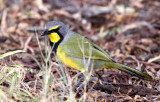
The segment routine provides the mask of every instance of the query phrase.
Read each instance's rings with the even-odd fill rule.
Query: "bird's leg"
[[[83,84],[81,84],[75,89],[78,91],[84,87],[84,85],[89,81],[85,80],[81,83]],[[78,82],[78,83],[84,79],[84,77],[83,77],[79,79]]]
[[[84,76],[80,78],[74,85],[77,86],[84,78]]]
[[[92,81],[97,82],[99,79],[96,77],[92,77],[89,79],[87,79],[82,82],[83,83],[79,85],[76,89],[78,91],[83,88],[84,88],[85,85],[90,82],[94,82]],[[85,78],[83,77],[82,77],[83,79]]]
[[[87,72],[82,73],[84,74],[84,77],[80,78],[78,81],[78,83],[84,79],[86,79],[82,82],[83,83],[79,85],[76,89],[78,91],[84,87],[84,85],[85,85],[90,81],[90,77],[91,77],[89,73]],[[77,84],[76,83],[76,85],[77,85]]]

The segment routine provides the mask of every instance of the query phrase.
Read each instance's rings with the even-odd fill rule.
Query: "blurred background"
[[[33,58],[27,56],[30,55],[35,58],[42,64],[40,50],[38,46],[41,45],[42,52],[45,52],[45,47],[44,38],[39,36],[43,30],[45,25],[48,21],[55,20],[59,20],[65,23],[72,30],[79,33],[98,45],[103,49],[108,52],[111,57],[117,62],[125,64],[149,74],[158,82],[154,83],[145,83],[146,88],[147,87],[155,89],[160,91],[160,49],[160,0],[0,0],[0,55],[8,52],[9,51],[13,51],[21,49],[26,53],[13,55],[12,57],[7,57],[0,60],[0,66],[1,68],[7,65],[16,64],[21,66],[27,70],[24,78],[24,82],[28,82],[35,81],[35,75],[39,73],[40,69],[38,65]],[[135,79],[139,80],[134,77],[130,79],[129,75],[116,70],[112,71],[104,71],[101,80],[103,81],[117,83],[134,83],[142,85],[144,84],[144,82],[132,80]],[[133,97],[129,96],[128,100],[135,100],[135,93]],[[160,96],[156,95],[154,97],[156,102]],[[145,100],[140,94],[138,97],[141,100]],[[6,87],[5,83],[0,82],[2,86]],[[37,36],[40,41],[38,45]],[[150,98],[145,97],[147,101]],[[53,69],[57,68],[57,64]],[[103,99],[107,99],[104,96]],[[122,97],[118,99],[122,100]]]

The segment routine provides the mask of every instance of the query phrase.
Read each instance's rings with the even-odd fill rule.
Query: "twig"
[[[28,48],[32,53],[33,54],[34,54],[34,50],[30,47],[29,48],[29,44],[33,36],[34,35],[30,35],[24,45],[24,49],[22,49],[26,52]]]
[[[134,22],[121,27],[121,33],[122,33],[130,29],[139,28],[143,26],[145,26],[149,29],[151,33],[155,34],[155,30],[153,26],[148,22],[144,21],[136,21],[138,22]]]
[[[155,68],[160,68],[160,65],[159,64],[151,63],[140,61],[138,62],[146,65],[154,66]],[[126,63],[138,63],[135,61],[123,61]],[[156,66],[157,67],[155,67],[155,66]]]
[[[7,25],[7,20],[6,22],[7,16],[7,9],[3,11],[3,13],[1,21],[1,28],[2,36],[7,36],[8,38],[8,35],[6,31]]]
[[[130,55],[127,56],[130,57],[136,62],[137,62],[138,67],[136,68],[141,71],[142,69],[141,70],[142,65],[140,64],[139,60],[137,60],[134,56]]]
[[[157,56],[148,60],[148,63],[150,63],[160,59],[160,55],[158,56]]]
[[[147,95],[154,95],[152,94],[156,95],[160,94],[160,91],[154,90],[153,89],[138,85],[134,85],[124,84],[109,84],[105,85],[95,84],[93,88],[96,90],[106,91],[110,93],[117,92],[115,93],[119,92],[123,94],[136,95],[146,96]]]

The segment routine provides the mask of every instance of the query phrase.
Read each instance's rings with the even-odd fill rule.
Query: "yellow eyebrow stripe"
[[[52,26],[49,30],[48,28],[48,31],[51,31],[56,29],[60,26],[58,25],[53,27]]]

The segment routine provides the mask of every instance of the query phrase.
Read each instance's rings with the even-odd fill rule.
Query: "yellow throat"
[[[60,40],[60,36],[56,33],[52,33],[47,36],[49,37],[51,42],[55,43],[59,41]]]

